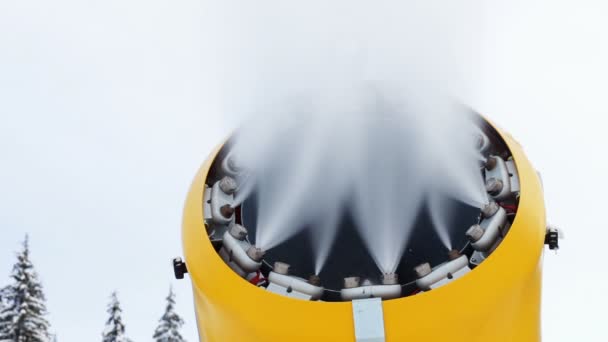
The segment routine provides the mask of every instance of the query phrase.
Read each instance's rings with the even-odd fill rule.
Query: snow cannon
[[[181,279],[187,272],[192,283],[200,341],[389,341],[536,342],[541,340],[540,313],[542,259],[545,243],[552,249],[557,249],[558,230],[546,226],[542,183],[539,175],[527,158],[520,144],[510,135],[490,124],[486,119],[476,116],[477,134],[470,140],[482,157],[472,169],[479,172],[479,189],[488,200],[481,208],[458,202],[451,203],[452,249],[448,252],[430,226],[433,219],[423,212],[418,215],[404,253],[394,270],[380,270],[356,229],[352,213],[355,208],[346,208],[338,223],[339,230],[322,271],[316,271],[306,229],[272,248],[260,249],[256,244],[257,217],[261,199],[254,188],[243,200],[235,201],[245,186],[247,167],[235,152],[233,136],[215,149],[197,172],[186,199],[183,220],[183,260],[176,258],[174,265],[176,276]]]

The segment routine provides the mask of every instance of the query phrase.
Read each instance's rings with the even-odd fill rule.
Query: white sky
[[[106,316],[105,310],[110,292],[116,288],[122,301],[128,335],[137,341],[149,340],[164,307],[163,300],[172,282],[178,294],[178,309],[187,321],[183,334],[191,341],[197,341],[189,281],[173,282],[170,259],[181,254],[180,229],[182,204],[192,176],[213,145],[220,141],[226,129],[210,98],[202,65],[205,55],[200,18],[204,10],[200,1],[121,0],[91,1],[55,0],[0,1],[0,284],[6,283],[15,254],[25,233],[30,232],[33,258],[45,286],[52,325],[62,342],[99,340]],[[600,264],[608,235],[601,217],[608,165],[602,152],[608,147],[606,130],[608,63],[608,10],[602,1],[494,1],[488,1],[483,74],[483,92],[470,102],[516,137],[524,146],[532,162],[543,173],[549,220],[563,227],[568,235],[559,254],[548,253],[545,258],[543,325],[545,341],[607,341],[604,312],[607,305],[608,274]]]

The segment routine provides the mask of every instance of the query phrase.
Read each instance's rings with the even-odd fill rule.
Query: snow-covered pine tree
[[[0,289],[0,314],[5,308],[5,304],[3,296],[3,290],[5,289],[1,288]]]
[[[4,289],[0,288],[0,316],[5,309],[5,307],[3,295],[3,290]],[[0,325],[0,339],[2,339],[3,334],[4,335],[2,326]],[[1,324],[1,321],[0,323]],[[1,342],[1,340],[0,341]]]
[[[125,336],[125,326],[122,320],[122,310],[117,295],[116,291],[111,294],[110,301],[107,311],[110,315],[110,316],[106,322],[105,328],[102,334],[102,342],[131,342],[131,340]]]
[[[11,276],[12,282],[1,290],[4,303],[4,307],[0,310],[0,341],[21,342],[48,342],[50,339],[49,328],[49,324],[45,317],[47,313],[45,302],[45,298],[41,284],[29,256],[29,243],[27,235],[23,243],[23,248],[21,252],[17,253],[17,261],[13,268]]]
[[[179,331],[184,323],[182,319],[175,311],[175,295],[170,287],[169,295],[166,298],[167,304],[164,313],[161,318],[153,336],[154,342],[185,342]]]

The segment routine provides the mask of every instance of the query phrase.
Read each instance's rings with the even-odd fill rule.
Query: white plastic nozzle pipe
[[[268,279],[269,283],[267,290],[271,292],[283,295],[288,297],[306,300],[319,300],[322,296],[324,292],[323,288],[310,282],[298,277],[279,273],[276,272],[277,266],[275,262],[275,270],[269,273]]]
[[[235,272],[244,277],[249,273],[259,270],[262,264],[261,262],[264,252],[260,249],[250,245],[247,241],[238,239],[233,236],[230,231],[226,231],[223,236],[222,242],[222,246],[219,253],[222,258]]]
[[[444,285],[444,284],[460,277],[469,271],[468,265],[469,261],[466,255],[460,255],[458,258],[451,260],[432,268],[430,272],[422,277],[419,277],[416,281],[417,286],[424,291]]]
[[[477,251],[487,252],[491,251],[498,242],[504,230],[507,223],[507,215],[504,208],[499,207],[498,211],[493,215],[487,218],[484,218],[478,225],[474,225],[465,233],[467,237],[471,242],[471,246]]]
[[[229,225],[234,222],[234,208],[232,207],[234,200],[234,195],[224,192],[221,188],[222,181],[217,181],[211,188],[205,200],[209,204],[208,209],[210,213],[210,217],[213,223],[227,227]]]

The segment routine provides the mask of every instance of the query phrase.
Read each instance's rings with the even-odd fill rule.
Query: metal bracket
[[[561,238],[559,229],[554,227],[548,226],[546,232],[545,239],[544,243],[549,246],[550,251],[551,250],[555,250],[559,249],[559,239]]]
[[[354,324],[356,342],[385,342],[385,337],[383,311],[382,302],[381,298],[372,298],[368,299],[352,300]]]
[[[186,272],[187,274],[188,272],[187,267],[186,265],[180,257],[177,257],[173,259],[173,266],[174,274],[176,279],[183,279]]]

